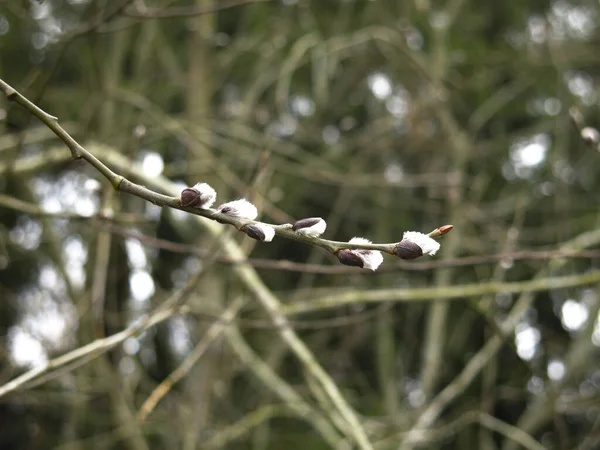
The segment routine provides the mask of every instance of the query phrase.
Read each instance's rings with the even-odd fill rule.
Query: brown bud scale
[[[323,220],[319,217],[310,217],[312,218],[307,218],[301,219],[295,222],[292,228],[294,232],[298,230],[298,229],[307,228],[308,228],[316,224],[320,221]]]
[[[453,225],[446,225],[439,227],[439,229],[440,235],[444,235],[451,231],[454,227]]]
[[[404,239],[396,245],[394,249],[394,253],[402,259],[408,260],[412,260],[424,255],[421,247],[415,243],[408,240]]]
[[[185,188],[181,193],[180,198],[180,202],[182,206],[187,207],[191,207],[200,205],[202,203],[201,194],[196,190],[192,188]]]
[[[248,224],[243,226],[240,230],[247,234],[250,237],[259,241],[264,242],[265,238],[265,235],[262,230],[261,230],[257,227],[251,224]]]
[[[362,258],[358,255],[352,251],[344,249],[345,250],[339,250],[336,255],[341,263],[345,265],[352,266],[363,267],[364,263]]]

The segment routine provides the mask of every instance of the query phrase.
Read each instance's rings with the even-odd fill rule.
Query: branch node
[[[7,99],[11,101],[15,101],[18,96],[18,92],[13,88],[12,87],[7,85],[4,89]]]
[[[84,154],[82,147],[78,144],[74,144],[76,145],[69,145],[70,151],[71,149],[71,154],[73,159],[82,159],[83,157],[83,152]]]
[[[116,192],[120,190],[120,187],[121,183],[126,179],[122,176],[118,175],[113,179],[112,178],[111,183]]]

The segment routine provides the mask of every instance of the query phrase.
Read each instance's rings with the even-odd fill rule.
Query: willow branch
[[[296,334],[283,313],[280,300],[272,294],[252,268],[246,265],[234,267],[234,272],[256,297],[278,329],[279,335],[301,362],[306,370],[319,384],[334,410],[343,418],[344,424],[342,431],[363,450],[368,450],[373,448],[357,414],[341,393],[335,382],[323,368],[308,347]],[[133,183],[122,176],[115,173],[73,139],[59,124],[57,118],[48,114],[29,101],[4,81],[0,80],[0,88],[8,98],[26,108],[57,134],[69,148],[73,157],[87,161],[109,180],[115,189],[132,194],[160,206],[181,210],[234,226],[239,230],[242,226],[255,222],[237,218],[211,209],[189,208],[181,206],[180,199],[155,192],[143,186]],[[275,226],[278,235],[319,246],[319,239],[296,235],[291,229],[291,224]],[[220,241],[223,250],[230,256],[243,259],[245,256],[241,248],[231,240]],[[347,248],[347,243],[339,243],[345,247],[332,247],[334,241],[323,241],[320,246],[334,252],[342,248]],[[215,236],[220,233],[219,227],[204,225]],[[115,159],[120,159],[123,167],[130,167],[131,163],[115,156]],[[163,180],[161,184],[168,185],[169,191],[174,189],[174,184]],[[360,248],[360,245],[352,245],[353,249]]]
[[[81,145],[59,124],[58,118],[49,114],[34,104],[0,78],[0,89],[8,99],[24,107],[55,133],[69,148],[74,159],[82,159],[88,162],[110,181],[115,190],[128,193],[148,201],[158,206],[177,209],[222,223],[231,225],[239,230],[245,226],[262,222],[240,218],[227,214],[223,214],[211,208],[182,207],[180,198],[166,195],[153,191],[141,185],[132,182],[123,176],[114,172],[107,166]],[[394,255],[398,242],[380,244],[362,243],[352,243],[329,240],[300,234],[293,231],[291,223],[279,225],[265,224],[274,227],[276,235],[321,248],[333,254],[340,250],[347,249],[375,250]],[[434,229],[428,235],[433,238],[439,238],[453,227],[446,226]]]

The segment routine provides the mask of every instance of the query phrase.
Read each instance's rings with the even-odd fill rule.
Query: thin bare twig
[[[136,1],[132,8],[128,8],[124,11],[124,15],[138,19],[161,19],[185,17],[192,17],[200,15],[208,14],[240,6],[258,3],[270,2],[272,0],[231,0],[229,1],[216,2],[208,7],[171,7],[149,8],[141,1]]]
[[[237,299],[224,311],[219,320],[212,324],[203,337],[195,347],[186,357],[183,362],[160,383],[152,392],[142,405],[137,415],[139,421],[144,422],[148,416],[154,409],[160,400],[171,390],[173,386],[184,378],[203,355],[211,343],[218,337],[225,327],[227,327],[247,301],[241,297]]]
[[[421,444],[430,443],[452,437],[457,435],[458,431],[474,423],[478,423],[485,428],[496,432],[521,445],[528,450],[544,450],[545,448],[529,434],[520,429],[486,413],[481,411],[471,411],[464,414],[457,419],[442,426],[434,430],[422,430],[419,436],[415,438],[415,443]],[[393,443],[408,433],[402,432],[376,443],[383,448],[389,448],[382,444]]]
[[[21,212],[32,216],[59,219],[64,219],[76,221],[90,221],[97,220],[101,222],[105,222],[134,224],[147,223],[148,219],[141,215],[135,214],[129,214],[120,212],[116,215],[106,214],[106,211],[102,209],[95,215],[87,216],[76,213],[63,211],[51,212],[45,210],[38,206],[4,194],[0,194],[0,208],[6,208]]]
[[[545,291],[564,288],[589,285],[600,282],[600,270],[587,273],[557,277],[542,278],[518,282],[492,282],[425,288],[389,289],[384,289],[364,291],[343,291],[337,290],[327,295],[318,296],[312,295],[309,301],[300,301],[284,306],[283,310],[287,315],[292,315],[334,308],[352,304],[365,303],[424,301],[436,300],[443,301],[479,296],[486,294],[510,294]]]
[[[94,359],[120,344],[130,337],[136,336],[153,326],[164,321],[178,313],[187,312],[188,308],[184,307],[179,308],[161,309],[135,322],[124,330],[115,334],[92,342],[51,360],[39,367],[26,372],[0,387],[0,397],[4,396],[19,389],[35,380],[56,370],[76,362],[84,358],[91,357],[90,359]]]

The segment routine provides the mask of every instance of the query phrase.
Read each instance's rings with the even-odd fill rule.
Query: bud
[[[253,224],[247,224],[241,227],[239,231],[242,231],[252,238],[262,242],[271,242],[275,234],[275,229],[271,226],[266,224],[260,223],[255,223]]]
[[[402,259],[416,259],[424,254],[433,255],[439,250],[440,244],[429,236],[419,232],[408,231],[404,233],[402,241],[397,244],[394,249],[394,253]],[[450,224],[439,228],[440,236],[448,232],[453,228]]]
[[[407,240],[403,240],[394,247],[394,253],[402,259],[408,260],[412,260],[417,258],[423,255],[423,251],[421,247],[415,243]]]
[[[441,236],[442,236],[446,234],[452,230],[454,228],[453,225],[445,225],[438,228],[440,235]]]
[[[210,208],[216,200],[216,192],[211,186],[206,183],[198,183],[192,187],[184,189],[181,193],[180,200],[180,204],[185,207],[191,207]]]
[[[233,201],[220,205],[217,209],[218,212],[235,217],[250,220],[255,220],[258,215],[258,212],[256,207],[245,199],[240,199]]]
[[[600,133],[596,128],[590,127],[588,126],[583,128],[580,133],[581,134],[581,138],[587,142],[592,144],[596,144],[600,142]]]
[[[345,249],[337,251],[336,255],[341,263],[345,265],[351,266],[355,266],[363,268],[364,264],[363,259],[357,254],[352,250]]]
[[[313,217],[311,218],[306,218],[299,220],[295,222],[292,228],[296,233],[312,237],[317,237],[324,233],[326,229],[326,222],[322,218],[318,217]]]
[[[380,251],[374,250],[352,249],[347,249],[343,250],[339,250],[336,254],[341,263],[347,265],[356,266],[375,271],[383,261],[383,257]],[[371,244],[371,242],[367,239],[359,237],[354,237],[348,242],[351,244]]]

